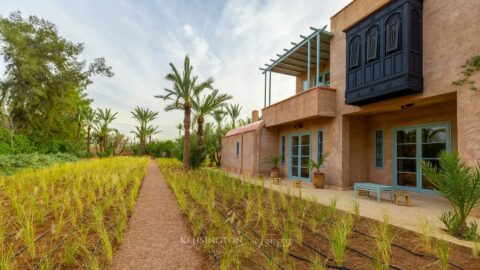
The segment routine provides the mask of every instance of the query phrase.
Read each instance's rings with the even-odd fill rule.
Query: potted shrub
[[[313,171],[312,182],[315,187],[316,188],[323,189],[325,185],[325,174],[322,172],[320,172],[320,168],[324,163],[326,156],[326,154],[323,154],[319,161],[310,160],[310,168],[315,169],[314,173]]]
[[[272,155],[267,157],[265,163],[269,163],[273,165],[273,167],[270,174],[271,178],[279,178],[280,176],[280,170],[278,166],[280,162],[280,158],[281,157]]]

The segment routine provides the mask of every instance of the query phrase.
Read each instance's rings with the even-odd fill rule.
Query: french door
[[[394,149],[393,176],[395,185],[400,188],[420,192],[427,192],[433,190],[433,185],[422,175],[421,165],[422,161],[427,161],[435,166],[439,166],[439,154],[443,151],[451,152],[450,139],[450,124],[436,124],[434,125],[400,128],[394,130]]]
[[[301,134],[290,135],[290,152],[289,177],[299,179],[306,180],[310,181],[310,170],[309,166],[310,156],[310,134],[306,133],[299,133]]]

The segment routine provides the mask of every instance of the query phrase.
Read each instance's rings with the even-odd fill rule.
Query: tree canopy
[[[112,77],[113,73],[110,66],[107,66],[103,58],[97,58],[90,63],[80,58],[84,48],[83,44],[71,42],[60,36],[54,24],[46,20],[33,16],[24,19],[19,12],[14,12],[5,18],[0,18],[0,52],[5,64],[5,72],[0,80],[0,100],[2,107],[1,115],[10,118],[14,124],[16,130],[40,143],[54,139],[75,141],[78,131],[78,123],[77,118],[80,111],[89,109],[92,100],[87,97],[86,89],[92,82],[92,76],[98,75]]]

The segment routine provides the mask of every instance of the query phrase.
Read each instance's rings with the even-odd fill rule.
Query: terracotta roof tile
[[[229,131],[225,136],[226,137],[244,133],[261,129],[264,125],[264,121],[263,120],[259,120],[261,121],[254,122],[244,126],[239,127]]]

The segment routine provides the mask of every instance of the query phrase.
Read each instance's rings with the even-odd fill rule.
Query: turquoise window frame
[[[392,182],[396,189],[398,189],[415,192],[438,195],[438,191],[426,189],[422,189],[422,176],[421,163],[422,159],[421,152],[421,128],[435,127],[442,126],[446,128],[447,135],[446,142],[446,151],[451,154],[452,150],[452,139],[451,122],[439,122],[437,123],[425,124],[410,126],[406,126],[398,127],[393,129],[392,144]],[[397,172],[397,149],[396,145],[397,139],[397,131],[405,129],[416,129],[416,160],[417,172],[416,181],[417,187],[409,187],[398,185]]]
[[[292,162],[291,164],[292,149],[293,145],[292,144],[292,137],[296,136],[309,135],[309,159],[311,159],[312,155],[312,136],[311,131],[303,131],[305,132],[300,132],[290,133],[288,138],[289,144],[288,163],[288,178],[290,179],[303,180],[301,181],[311,182],[311,179],[312,171],[309,165],[309,174],[308,178],[304,178],[295,176],[292,175]],[[301,158],[300,155],[299,158]]]
[[[376,168],[384,168],[384,163],[385,155],[384,157],[385,147],[385,137],[383,129],[377,129],[376,131],[375,129],[374,140],[374,158],[373,160],[375,169]],[[380,167],[377,163],[377,132],[380,132],[382,137],[382,147],[381,160],[381,164]]]
[[[281,164],[285,164],[286,162],[286,136],[282,135],[280,138],[280,162]]]
[[[316,157],[317,163],[320,159],[319,144],[320,146],[319,138],[319,134],[321,131],[322,135],[322,155],[325,155],[325,134],[324,129],[317,129],[316,132]],[[324,164],[322,164],[322,169],[324,166]]]
[[[325,83],[326,75],[331,73],[330,72],[329,70],[328,70],[322,71],[324,72],[319,73],[318,77],[315,78],[315,85],[318,86],[322,86],[329,87],[330,85],[330,80],[327,85],[326,81]],[[321,78],[321,82],[320,80]]]

